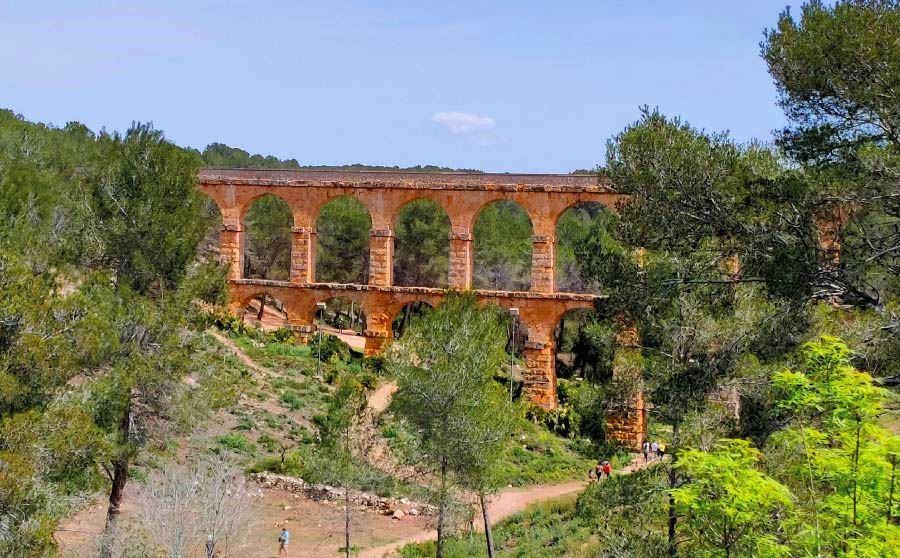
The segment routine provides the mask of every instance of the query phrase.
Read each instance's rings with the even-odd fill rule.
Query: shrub
[[[248,454],[252,454],[256,449],[254,444],[244,436],[239,434],[229,433],[229,434],[218,436],[215,440],[219,445],[225,448],[239,453]]]
[[[377,355],[363,358],[363,364],[364,368],[370,371],[375,374],[382,375],[385,369],[385,358],[381,355]]]
[[[300,409],[303,405],[303,400],[296,391],[292,390],[287,390],[282,394],[281,398],[281,402],[284,404],[290,409],[295,411]]]
[[[281,327],[276,330],[269,333],[268,336],[271,341],[275,343],[282,343],[287,344],[293,342],[294,338],[293,332],[289,328],[285,327]]]
[[[319,354],[320,343],[321,345],[321,357],[324,362],[329,362],[335,360],[342,360],[346,361],[350,359],[350,347],[345,343],[333,335],[325,334],[318,334],[313,336],[309,345],[312,355],[316,358]]]
[[[376,389],[379,384],[379,378],[376,374],[365,372],[367,373],[361,373],[358,377],[359,382],[365,389],[370,391]]]

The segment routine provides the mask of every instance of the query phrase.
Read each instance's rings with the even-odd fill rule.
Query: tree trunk
[[[344,499],[345,525],[345,558],[350,558],[351,553],[350,548],[350,493],[349,489],[346,485],[344,488],[345,495]]]
[[[494,547],[492,539],[491,527],[489,517],[489,512],[485,500],[484,491],[479,492],[479,497],[482,510],[487,548],[488,558],[494,558]]]
[[[672,456],[669,473],[669,488],[670,490],[668,502],[668,554],[673,557],[677,555],[676,529],[677,523],[677,517],[675,507],[675,499],[671,491],[676,488],[677,480],[677,475],[675,467],[677,455],[675,450],[678,434],[678,424],[673,424]]]
[[[263,317],[264,313],[266,297],[265,293],[259,297],[260,306],[259,310],[257,314],[257,321],[261,321]]]
[[[853,525],[857,527],[857,513],[858,491],[858,468],[860,445],[860,439],[861,421],[857,418],[856,435],[853,468],[853,512],[852,510]]]
[[[446,493],[446,482],[447,466],[446,459],[442,457],[441,469],[440,492],[440,497],[438,513],[436,551],[435,558],[443,558],[443,542],[445,513]]]
[[[893,499],[895,483],[896,463],[897,462],[896,458],[892,458],[891,461],[892,468],[891,471],[891,477],[889,493],[889,497],[887,511],[887,521],[889,524],[893,523],[893,518],[892,514],[893,506]]]
[[[402,338],[405,332],[407,325],[410,313],[410,306],[409,304],[403,307],[403,315],[400,324],[398,328],[398,338]]]
[[[112,486],[110,492],[104,534],[107,540],[100,550],[100,558],[111,558],[112,548],[110,539],[116,529],[125,487],[128,479],[128,472],[130,461],[130,451],[128,447],[131,441],[131,403],[130,398],[126,404],[122,419],[119,426],[120,433],[124,447],[121,454],[116,459],[113,464]]]

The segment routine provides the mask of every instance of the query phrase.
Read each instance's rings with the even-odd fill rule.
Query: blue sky
[[[710,130],[728,130],[739,140],[766,138],[785,121],[775,102],[775,89],[757,52],[764,28],[774,26],[785,0],[657,1],[381,1],[377,2],[240,0],[106,1],[0,0],[0,105],[35,120],[61,125],[75,119],[93,128],[124,129],[134,120],[151,121],[176,143],[201,148],[215,140],[263,154],[297,158],[303,164],[435,164],[492,171],[561,172],[592,167],[603,161],[606,140],[639,117],[639,106],[646,104]]]

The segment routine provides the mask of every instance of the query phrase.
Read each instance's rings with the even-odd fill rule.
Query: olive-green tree
[[[329,476],[339,480],[344,493],[344,534],[345,538],[344,553],[347,558],[351,556],[351,543],[350,488],[353,484],[353,477],[356,470],[354,466],[354,451],[359,440],[353,437],[364,419],[367,405],[366,390],[351,373],[342,373],[335,383],[337,389],[328,397],[328,407],[325,414],[317,419],[321,442],[322,461],[330,466]]]
[[[436,310],[413,319],[403,338],[394,344],[387,354],[387,368],[398,377],[398,387],[393,404],[399,414],[416,429],[420,455],[427,456],[421,464],[434,474],[437,484],[434,497],[438,512],[437,533],[437,557],[442,558],[446,529],[446,514],[453,486],[471,486],[478,483],[480,489],[486,489],[480,479],[488,479],[489,463],[485,454],[501,442],[505,418],[502,406],[498,406],[502,390],[492,379],[505,361],[504,347],[506,339],[502,321],[496,312],[479,308],[475,294],[450,294]]]

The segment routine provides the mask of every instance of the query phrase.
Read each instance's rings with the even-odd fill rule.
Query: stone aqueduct
[[[591,308],[599,297],[595,295],[556,292],[554,269],[557,219],[568,209],[582,202],[598,202],[612,209],[620,198],[610,187],[600,184],[593,175],[540,175],[264,170],[237,170],[205,169],[200,172],[198,187],[218,205],[222,216],[221,254],[230,264],[229,277],[231,304],[236,311],[245,307],[252,298],[268,293],[283,302],[291,328],[303,339],[315,330],[316,303],[335,297],[348,297],[361,307],[366,316],[366,354],[376,354],[391,335],[393,318],[408,303],[419,300],[434,306],[446,292],[437,288],[396,286],[392,284],[394,225],[401,209],[412,200],[429,199],[442,206],[451,222],[448,288],[462,290],[472,289],[475,220],[482,208],[497,200],[513,200],[526,210],[533,225],[533,249],[530,291],[522,292],[477,290],[478,300],[520,310],[520,318],[528,328],[525,357],[524,389],[533,402],[549,409],[556,405],[554,329],[565,312],[578,308]],[[332,199],[349,195],[364,204],[372,219],[368,281],[367,285],[319,283],[315,282],[316,219],[322,207]],[[254,200],[269,193],[285,200],[294,214],[290,281],[274,281],[243,278],[244,216]]]

